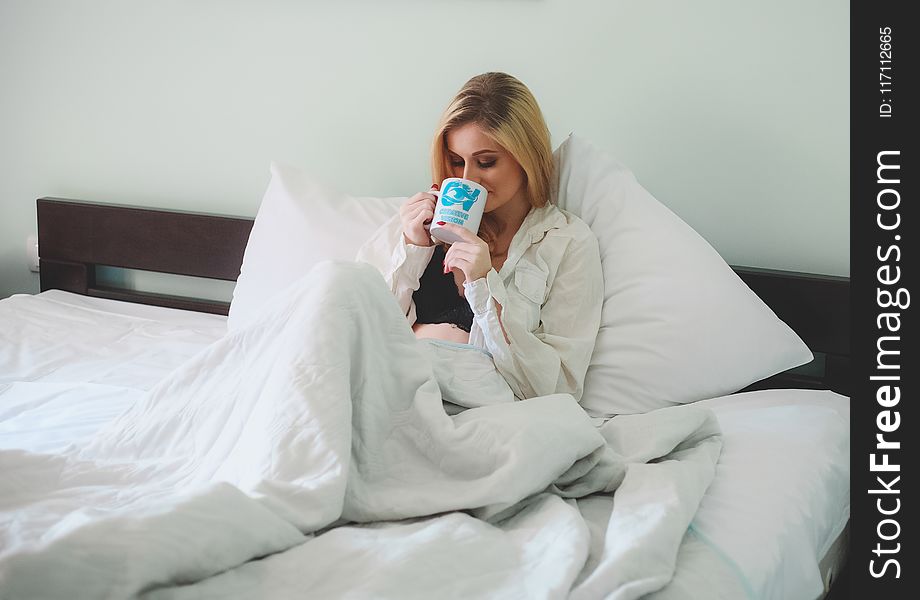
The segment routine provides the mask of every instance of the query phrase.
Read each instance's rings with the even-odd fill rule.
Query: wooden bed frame
[[[254,219],[53,198],[39,198],[37,202],[41,290],[59,289],[84,295],[175,308],[227,315],[229,303],[165,295],[99,285],[96,280],[96,266],[108,266],[231,281],[237,279]],[[813,363],[758,382],[745,389],[780,388],[830,389],[849,396],[850,316],[849,278],[734,266],[735,271],[757,295],[807,343],[817,357]]]

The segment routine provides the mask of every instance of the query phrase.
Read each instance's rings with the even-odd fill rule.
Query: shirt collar
[[[542,240],[551,229],[564,227],[567,223],[567,219],[564,213],[553,204],[548,203],[542,207],[534,207],[529,211],[517,232],[512,239],[507,258],[498,274],[504,278],[515,269],[518,262],[530,246]]]
[[[542,207],[533,207],[522,223],[521,227],[526,233],[526,238],[530,244],[536,243],[542,240],[548,232],[553,229],[561,228],[567,224],[566,216],[554,204],[548,203]]]

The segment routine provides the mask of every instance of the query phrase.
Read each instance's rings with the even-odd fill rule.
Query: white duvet
[[[476,407],[451,417],[444,412],[440,376],[427,344],[416,340],[377,271],[360,263],[322,263],[245,329],[218,340],[173,372],[82,447],[51,455],[8,449],[0,452],[0,598],[79,597],[346,597],[635,598],[662,588],[672,577],[678,550],[714,472],[722,441],[712,412],[689,405],[613,419],[598,430],[568,394]],[[477,395],[476,380],[470,380],[453,396]]]

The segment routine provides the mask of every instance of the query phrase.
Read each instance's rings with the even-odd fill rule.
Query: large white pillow
[[[555,151],[559,177],[558,205],[582,217],[598,237],[605,280],[605,298],[601,325],[581,404],[593,415],[647,412],[653,409],[732,393],[755,381],[810,361],[813,357],[803,342],[749,289],[704,239],[639,185],[630,170],[574,134]],[[405,198],[352,197],[335,191],[315,181],[298,169],[272,162],[272,177],[255,220],[231,303],[228,327],[232,330],[245,325],[268,299],[284,290],[323,259],[351,259],[382,223],[393,216]]]
[[[803,341],[759,299],[699,234],[645,190],[627,168],[579,137],[571,134],[555,152],[559,178],[558,205],[582,217],[598,238],[605,281],[605,294],[601,326],[585,383],[582,404],[592,416],[646,412],[653,409],[732,393],[758,380],[811,361],[813,356]]]
[[[272,162],[270,182],[259,209],[246,247],[239,277],[235,286],[229,312],[228,327],[232,331],[243,326],[253,318],[268,299],[281,292],[308,272],[318,262],[329,259],[353,260],[358,249],[380,225],[394,214],[405,198],[352,197],[335,191],[315,181],[296,168]]]

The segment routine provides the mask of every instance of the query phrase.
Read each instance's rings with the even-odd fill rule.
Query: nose
[[[468,162],[464,165],[464,169],[462,177],[465,179],[476,182],[481,184],[480,178],[480,173],[478,168],[474,165]]]

